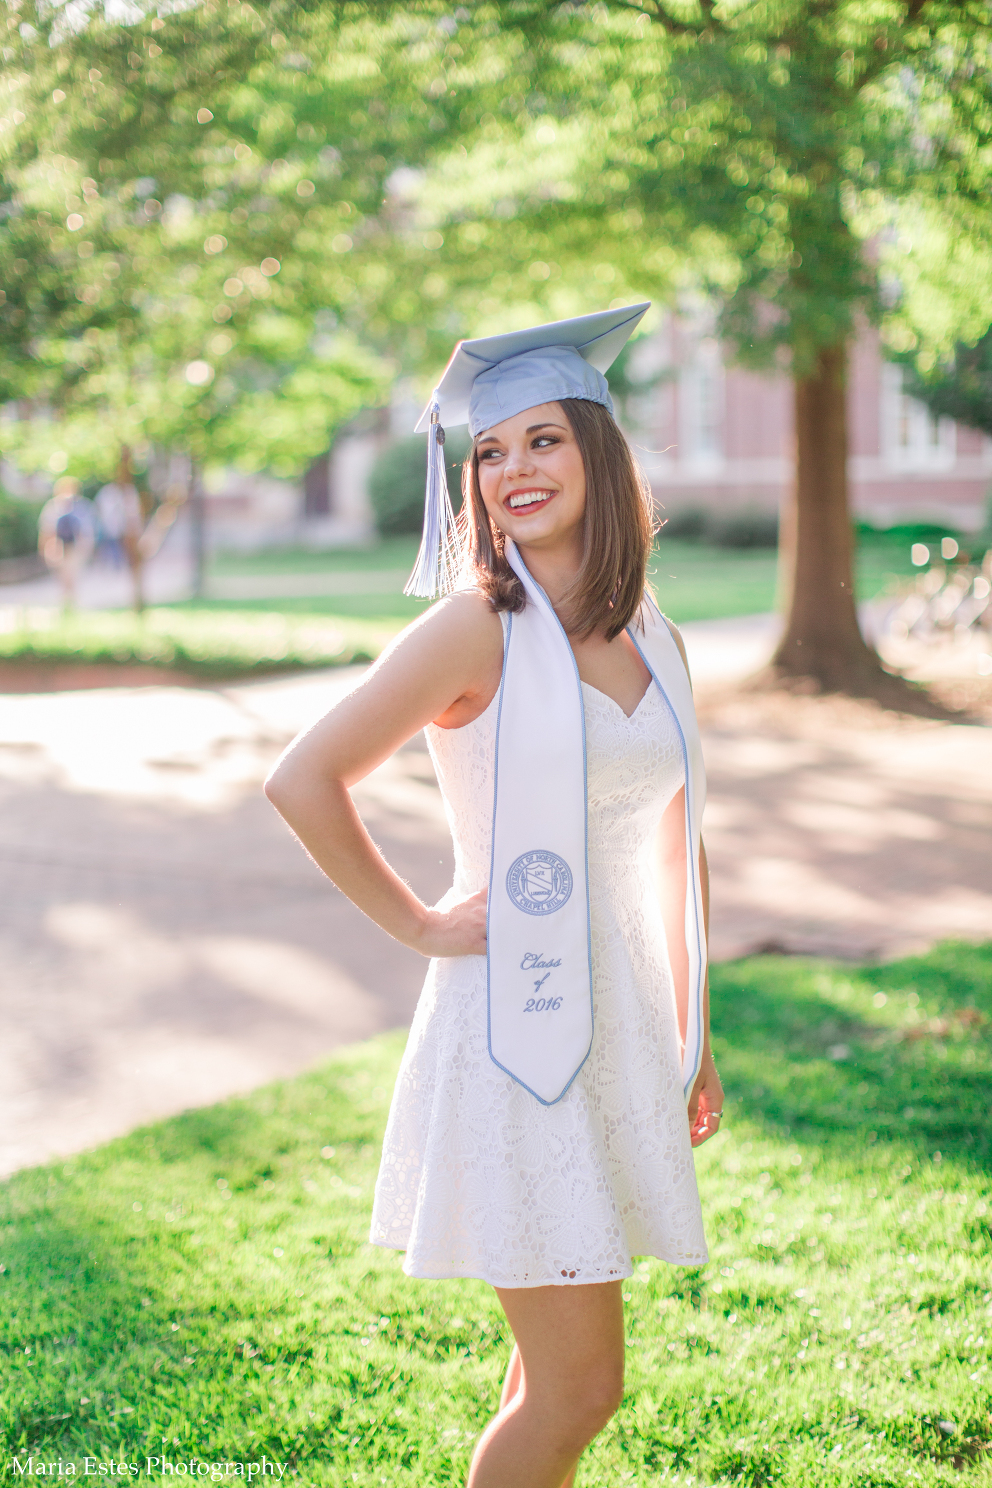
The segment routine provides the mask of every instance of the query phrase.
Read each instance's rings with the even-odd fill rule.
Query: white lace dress
[[[493,1064],[487,1050],[486,960],[480,956],[432,961],[394,1091],[376,1190],[370,1238],[375,1245],[405,1250],[404,1271],[419,1278],[475,1277],[502,1288],[601,1282],[630,1276],[632,1254],[652,1255],[680,1265],[702,1265],[707,1255],[679,1067],[676,1008],[651,858],[658,822],[685,778],[677,726],[657,687],[651,686],[631,719],[607,696],[583,683],[588,753],[589,860],[595,1029],[591,1054],[562,1101],[546,1108]],[[496,700],[476,721],[456,730],[426,730],[456,847],[453,895],[465,896],[487,886],[489,872]]]

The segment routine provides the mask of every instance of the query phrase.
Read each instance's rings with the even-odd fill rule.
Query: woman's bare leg
[[[522,1369],[518,1346],[514,1343],[508,1364],[501,1392],[499,1407],[501,1413],[514,1398],[522,1386]]]
[[[522,1369],[518,1347],[514,1343],[501,1392],[499,1407],[500,1413],[512,1401],[522,1387]],[[576,1469],[573,1468],[562,1483],[561,1488],[574,1488]]]
[[[579,1456],[619,1407],[623,1384],[623,1321],[619,1282],[577,1286],[496,1290],[517,1342],[504,1385],[500,1411],[479,1441],[470,1470],[467,1488],[568,1488]]]

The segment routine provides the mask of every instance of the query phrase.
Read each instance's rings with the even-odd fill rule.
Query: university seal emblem
[[[542,850],[533,850],[518,856],[508,871],[506,885],[509,898],[520,910],[535,916],[547,916],[559,910],[569,899],[573,885],[572,873],[566,862],[557,854]]]

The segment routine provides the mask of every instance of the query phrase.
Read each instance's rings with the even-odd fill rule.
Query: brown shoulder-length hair
[[[588,400],[563,399],[559,403],[575,436],[584,465],[586,480],[586,502],[582,561],[575,579],[563,598],[565,630],[582,639],[601,628],[611,641],[635,619],[643,598],[647,562],[655,530],[651,492],[625,438],[607,408]],[[463,505],[460,519],[467,548],[467,575],[497,611],[520,612],[526,601],[524,587],[505,557],[504,537],[485,509],[479,485],[479,461],[476,439],[462,472]]]

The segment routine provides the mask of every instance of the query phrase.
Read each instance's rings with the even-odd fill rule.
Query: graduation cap
[[[508,333],[459,342],[414,431],[429,433],[423,538],[415,567],[405,592],[425,599],[450,590],[456,581],[462,558],[447,484],[443,451],[445,426],[467,424],[473,437],[520,412],[543,403],[572,398],[595,402],[614,412],[605,374],[649,308],[650,301]]]

